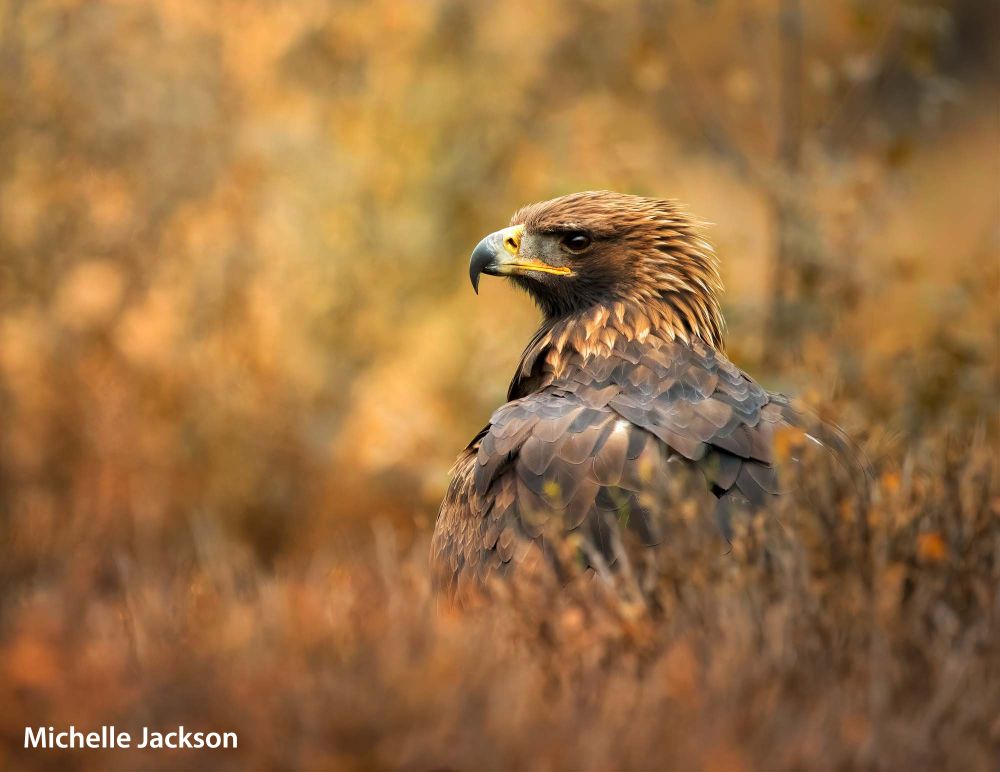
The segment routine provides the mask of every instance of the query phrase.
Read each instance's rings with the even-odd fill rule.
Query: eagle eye
[[[562,236],[561,243],[570,251],[576,253],[584,252],[590,245],[592,240],[590,236],[583,232],[576,231],[567,233]]]

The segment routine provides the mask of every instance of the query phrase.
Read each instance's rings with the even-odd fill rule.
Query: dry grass
[[[315,547],[270,570],[204,520],[189,523],[191,554],[157,563],[83,539],[67,561],[30,581],[8,584],[3,599],[2,699],[5,766],[77,768],[434,769],[845,769],[990,769],[1000,751],[1000,615],[1000,490],[994,453],[980,431],[924,444],[885,469],[872,487],[877,500],[869,509],[817,473],[799,481],[804,507],[790,505],[743,536],[728,555],[696,525],[676,532],[657,593],[658,613],[622,604],[596,584],[508,598],[463,611],[440,606],[429,591],[424,537],[403,548],[387,524],[375,527],[373,545],[338,555]],[[238,752],[18,752],[23,725],[186,726],[239,732]]]

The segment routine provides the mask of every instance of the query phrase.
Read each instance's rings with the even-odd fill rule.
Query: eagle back
[[[642,337],[615,336],[590,346],[559,346],[559,331],[542,330],[529,345],[510,388],[511,401],[497,410],[457,463],[454,480],[443,504],[435,545],[446,574],[455,575],[472,566],[481,580],[494,571],[506,571],[532,545],[569,543],[580,561],[600,571],[627,568],[633,545],[653,546],[662,541],[671,525],[691,508],[717,518],[721,533],[728,535],[734,510],[757,507],[779,490],[774,467],[773,438],[776,427],[794,417],[786,398],[766,392],[720,353],[696,337],[688,341],[653,331]],[[556,563],[566,555],[549,554]]]

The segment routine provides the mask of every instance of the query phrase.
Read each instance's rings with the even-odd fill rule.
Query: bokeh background
[[[476,298],[467,282],[467,255],[481,236],[502,226],[520,204],[598,187],[679,199],[704,220],[722,261],[731,358],[773,388],[791,391],[835,418],[857,438],[894,491],[923,463],[929,488],[966,467],[937,464],[951,450],[975,448],[991,482],[969,482],[965,495],[995,527],[1000,250],[997,5],[983,0],[614,0],[359,2],[2,0],[0,14],[0,693],[5,763],[41,763],[15,755],[24,723],[139,724],[138,716],[238,723],[255,766],[352,768],[449,763],[432,749],[464,747],[456,734],[424,727],[423,744],[383,745],[373,725],[326,727],[316,715],[351,716],[374,678],[330,641],[352,636],[364,566],[411,573],[419,608],[433,612],[420,562],[451,462],[497,405],[538,317],[528,298],[489,278]],[[455,621],[445,652],[420,660],[427,683],[459,685],[444,660],[459,662],[476,633]],[[944,559],[948,536],[915,515],[900,526],[918,558]],[[379,693],[399,723],[383,730],[398,741],[416,724],[399,706],[435,690],[412,685]],[[329,667],[352,683],[352,701],[328,712],[317,692]],[[371,642],[400,627],[419,637],[423,616],[384,617]],[[726,769],[745,761],[735,728],[730,743],[704,764]],[[536,754],[548,746],[519,726],[494,731]],[[83,765],[127,762],[78,754],[46,757]],[[384,577],[372,583],[405,607],[407,594]],[[240,650],[242,673],[211,679]],[[191,753],[144,764],[207,764]],[[598,766],[624,760],[606,748],[590,757]],[[844,744],[868,736],[848,720]],[[557,769],[573,760],[552,756],[537,766]],[[494,757],[501,766],[540,757]],[[273,700],[247,716],[264,690]],[[275,715],[298,715],[280,730]]]

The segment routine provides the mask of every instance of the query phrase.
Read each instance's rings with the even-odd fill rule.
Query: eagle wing
[[[539,549],[559,565],[559,545],[569,543],[583,563],[601,571],[628,562],[629,544],[652,546],[660,542],[686,502],[702,500],[699,510],[715,516],[726,535],[733,506],[757,507],[779,490],[774,467],[773,438],[775,428],[793,416],[784,397],[769,394],[715,350],[697,340],[690,345],[651,338],[642,343],[632,339],[603,356],[592,356],[571,365],[553,382],[498,409],[457,462],[453,481],[442,505],[434,547],[440,578],[448,582],[464,573],[472,573],[480,583],[518,563],[528,551]]]

